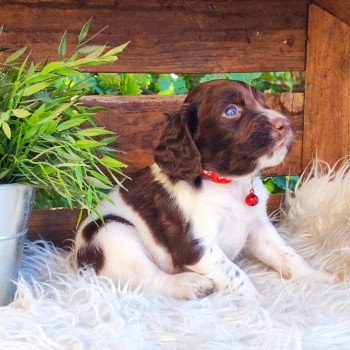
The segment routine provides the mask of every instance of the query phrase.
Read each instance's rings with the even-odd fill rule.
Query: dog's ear
[[[192,183],[200,173],[201,167],[201,157],[193,138],[197,128],[197,112],[189,105],[183,105],[181,111],[170,117],[168,121],[159,143],[155,150],[154,157],[155,161],[162,171],[173,177],[184,180]]]

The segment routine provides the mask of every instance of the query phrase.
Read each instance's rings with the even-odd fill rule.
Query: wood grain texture
[[[29,230],[27,238],[31,240],[42,239],[53,242],[54,245],[58,247],[64,247],[68,248],[72,246],[73,241],[75,237],[77,219],[79,214],[79,209],[70,210],[72,209],[42,209],[40,210],[34,210],[31,217]],[[279,208],[284,196],[279,194],[270,196],[268,207],[269,214]]]
[[[350,151],[349,142],[350,120],[350,27],[316,5],[311,5],[309,16],[306,80],[304,122],[303,166],[306,167],[315,155],[320,159],[332,163],[345,156],[349,155]]]
[[[35,60],[56,59],[57,46],[63,32],[67,29],[69,43],[76,42],[81,27],[89,18],[93,17],[91,33],[95,33],[107,24],[108,28],[92,44],[101,44],[118,45],[130,40],[130,44],[114,65],[90,68],[95,71],[136,72],[168,72],[189,73],[275,71],[283,71],[304,70],[307,14],[307,0],[203,0],[152,0],[148,1],[130,0],[126,1],[106,0],[0,0],[0,24],[4,24],[4,32],[1,37],[1,44],[12,52],[24,46],[28,45]]]
[[[341,20],[349,25],[350,25],[350,1],[348,0],[313,0],[312,2],[320,6]]]
[[[130,169],[140,168],[153,163],[153,150],[157,144],[165,123],[165,113],[171,113],[179,109],[185,97],[186,96],[175,96],[92,96],[82,99],[86,105],[98,105],[107,107],[111,110],[99,112],[95,122],[115,132],[119,135],[117,146],[125,151],[126,155],[120,154],[116,155],[119,157],[124,157],[129,160]],[[296,175],[302,172],[301,162],[303,130],[303,94],[299,93],[291,94],[287,93],[278,95],[267,95],[267,104],[269,107],[277,110],[289,117],[295,138],[293,149],[282,165],[266,170],[264,174],[271,175]]]
[[[53,242],[54,245],[58,247],[68,247],[72,246],[75,235],[77,221],[79,213],[79,209],[75,209],[73,210],[64,208],[59,208],[55,209],[47,209],[33,210],[30,221],[29,230],[27,236],[29,240],[42,239]]]

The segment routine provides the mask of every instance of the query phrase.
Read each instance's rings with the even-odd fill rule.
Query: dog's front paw
[[[198,298],[202,298],[208,295],[213,293],[214,289],[214,285],[212,280],[205,276],[197,273],[191,272],[186,272],[176,275],[178,278],[177,289],[177,293],[179,298],[188,299]]]

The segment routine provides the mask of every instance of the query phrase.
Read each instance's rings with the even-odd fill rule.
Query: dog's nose
[[[279,131],[283,134],[285,134],[289,131],[290,127],[289,120],[283,117],[278,117],[280,118],[274,118],[271,122],[271,123],[275,129]]]

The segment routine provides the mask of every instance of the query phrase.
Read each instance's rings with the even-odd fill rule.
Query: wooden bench
[[[202,73],[281,71],[306,71],[306,82],[305,93],[288,93],[268,96],[268,105],[283,112],[290,118],[296,141],[292,152],[281,166],[267,170],[265,175],[300,175],[317,151],[318,157],[331,163],[350,153],[350,4],[345,0],[318,0],[316,5],[306,0],[253,0],[249,1],[231,0],[214,1],[164,0],[154,1],[74,0],[13,1],[1,1],[0,23],[5,26],[1,41],[12,52],[27,44],[33,51],[33,57],[37,60],[55,57],[57,44],[62,33],[67,29],[69,42],[75,42],[81,26],[93,16],[91,33],[109,25],[95,43],[115,45],[131,40],[130,44],[114,65],[91,68],[96,72],[102,70],[106,72]],[[85,104],[106,106],[111,110],[98,113],[98,123],[116,132],[119,136],[118,145],[127,152],[126,158],[130,160],[131,167],[140,167],[153,161],[152,150],[158,139],[164,122],[164,113],[177,109],[185,96],[92,96],[85,98]],[[30,226],[29,239],[43,237],[61,246],[74,237],[77,210],[61,209],[34,210]],[[281,200],[281,196],[271,196],[270,210],[275,209]],[[319,5],[335,15],[330,14]]]

